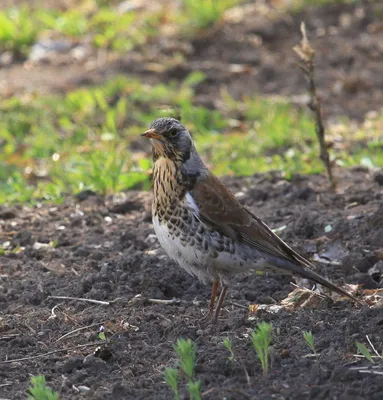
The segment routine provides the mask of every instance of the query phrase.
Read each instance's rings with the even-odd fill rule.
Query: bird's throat
[[[153,189],[154,193],[153,210],[153,214],[157,216],[161,219],[164,215],[169,213],[177,204],[177,203],[183,199],[187,191],[182,176],[182,164],[178,163],[171,159],[166,157],[159,157],[155,162],[153,168]]]

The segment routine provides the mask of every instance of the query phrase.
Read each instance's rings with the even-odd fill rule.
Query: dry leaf
[[[318,308],[324,302],[325,298],[321,295],[309,289],[303,288],[297,288],[289,293],[288,297],[282,300],[281,304],[286,310],[290,311],[295,310],[301,308]]]

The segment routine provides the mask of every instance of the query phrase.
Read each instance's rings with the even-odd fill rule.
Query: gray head
[[[196,151],[193,144],[191,136],[186,128],[177,120],[173,118],[158,118],[151,123],[149,130],[142,134],[143,137],[150,138],[153,146],[153,155],[155,159],[159,158],[161,156],[185,162],[190,158],[191,153]]]

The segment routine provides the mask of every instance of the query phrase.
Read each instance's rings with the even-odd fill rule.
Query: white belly
[[[158,217],[153,216],[153,226],[157,236],[158,240],[169,256],[171,258],[177,262],[180,266],[190,274],[195,276],[204,283],[206,283],[210,280],[209,275],[206,269],[206,265],[208,265],[208,254],[198,251],[195,247],[182,243],[178,237],[170,235],[169,231],[166,225],[159,222]]]

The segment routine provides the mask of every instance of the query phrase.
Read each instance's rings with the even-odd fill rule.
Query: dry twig
[[[55,343],[56,343],[69,336],[73,335],[73,334],[96,326],[100,326],[104,324],[106,322],[99,322],[101,323],[96,323],[86,326],[81,327],[73,330],[65,334],[59,338],[57,339]]]
[[[302,21],[301,26],[302,39],[300,44],[293,47],[293,49],[301,61],[298,65],[303,71],[308,80],[310,99],[309,107],[314,112],[315,118],[316,132],[320,147],[320,158],[325,165],[330,183],[332,187],[335,187],[335,182],[332,171],[332,167],[328,151],[327,150],[325,139],[325,130],[322,117],[321,108],[321,104],[317,94],[314,74],[315,64],[314,62],[315,52],[308,41],[306,33],[305,25]]]
[[[25,361],[32,360],[39,358],[45,357],[56,353],[74,350],[76,349],[104,344],[103,342],[93,342],[91,343],[83,344],[71,347],[61,349],[57,349],[49,352],[21,358],[8,360],[0,361],[0,364],[5,364],[9,363]]]
[[[374,374],[379,375],[383,375],[383,373],[382,366],[369,366],[367,367],[353,367],[349,368],[352,370],[356,370],[361,373]],[[380,371],[379,369],[380,367]]]
[[[376,355],[377,356],[380,358],[383,358],[383,356],[380,355],[372,343],[368,335],[366,335],[367,340],[369,343],[372,349]]]
[[[47,298],[53,299],[72,300],[88,302],[96,304],[105,305],[109,305],[113,302],[101,301],[92,299],[82,298],[73,297],[67,296],[50,296]]]

